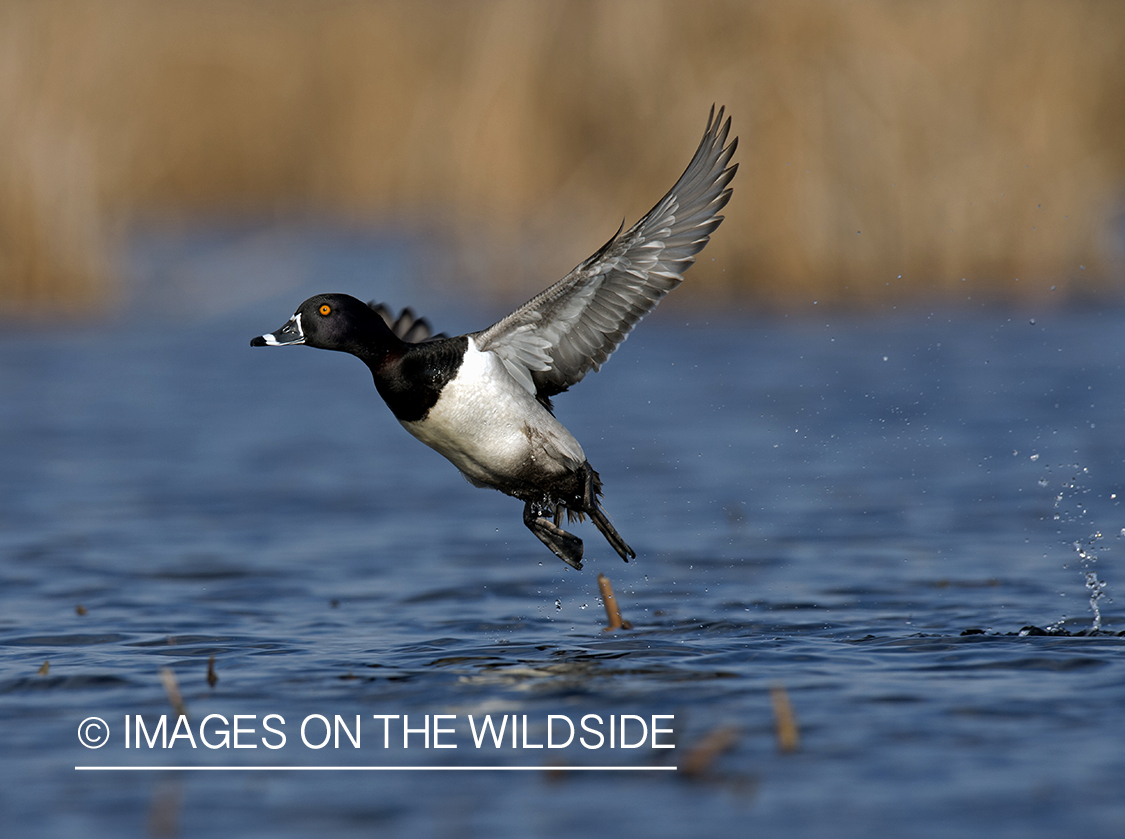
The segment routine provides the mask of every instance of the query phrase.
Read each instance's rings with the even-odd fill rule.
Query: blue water
[[[339,290],[300,277],[266,295],[236,287],[226,303],[212,291],[161,307],[151,295],[126,314],[91,323],[5,328],[0,345],[0,809],[16,836],[521,836],[652,835],[989,836],[1115,835],[1125,823],[1125,626],[1121,606],[1125,478],[1125,310],[972,310],[766,319],[671,307],[643,324],[605,368],[556,400],[557,414],[573,430],[606,483],[605,507],[639,558],[626,566],[588,525],[574,526],[587,543],[587,570],[578,574],[557,560],[523,527],[519,502],[473,487],[396,425],[357,360],[304,348],[250,350],[248,338],[280,325],[308,290]],[[670,749],[474,747],[466,720],[527,715],[529,744],[545,742],[547,716],[671,715]],[[243,715],[255,748],[124,748],[125,717],[176,722],[159,671],[175,673],[193,732],[208,714]],[[85,766],[625,766],[628,771],[89,771]],[[376,715],[446,715],[455,749],[434,749],[392,727],[388,749]],[[314,714],[362,721],[362,747],[302,745],[300,721]],[[770,692],[785,687],[801,733],[797,752],[778,751]],[[485,326],[502,308],[437,306],[436,327],[453,332]],[[632,631],[606,632],[595,576],[609,575]],[[379,297],[390,259],[346,279],[343,289]],[[729,732],[732,747],[689,774],[694,750],[718,729]],[[94,715],[109,723],[109,745],[87,750],[76,739],[79,723]],[[283,716],[286,746],[266,749],[262,719]],[[1097,635],[1085,574],[1106,584]],[[148,270],[169,257],[153,247]]]

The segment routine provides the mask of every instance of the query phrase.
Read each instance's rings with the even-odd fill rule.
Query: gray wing
[[[549,398],[581,380],[592,367],[596,372],[630,332],[637,321],[655,307],[659,300],[682,281],[684,273],[724,218],[718,214],[732,195],[728,186],[738,166],[729,164],[737,145],[737,137],[726,145],[731,123],[712,107],[704,137],[685,172],[662,200],[634,226],[622,234],[621,229],[608,243],[562,279],[492,326],[472,336],[480,351],[493,350],[503,361],[509,373],[548,406]]]

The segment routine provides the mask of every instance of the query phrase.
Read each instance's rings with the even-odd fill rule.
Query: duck
[[[339,293],[318,294],[304,301],[280,329],[252,338],[251,347],[302,345],[354,355],[370,369],[378,393],[406,431],[448,459],[473,486],[494,489],[524,502],[523,523],[553,553],[571,568],[582,570],[583,540],[561,528],[564,511],[568,523],[589,518],[616,553],[626,562],[637,557],[601,509],[602,481],[572,433],[555,417],[552,399],[600,368],[644,315],[677,285],[725,217],[719,214],[731,199],[738,137],[730,137],[731,120],[713,106],[700,144],[684,172],[662,199],[627,231],[623,223],[609,241],[560,280],[484,330],[453,337],[433,333],[429,323],[406,308],[397,318],[387,306]]]

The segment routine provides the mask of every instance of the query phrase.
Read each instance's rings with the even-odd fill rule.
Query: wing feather
[[[562,279],[492,326],[472,336],[479,349],[495,351],[513,377],[544,402],[581,380],[591,369],[597,370],[628,335],[634,325],[683,280],[683,275],[724,218],[718,214],[730,199],[737,164],[730,163],[737,146],[737,137],[728,142],[730,119],[723,120],[724,109],[712,109],[702,141],[686,170],[669,192],[638,223],[623,233],[621,229],[599,250]]]
[[[392,311],[385,304],[375,301],[371,301],[367,304],[372,310],[379,314],[390,329],[399,339],[409,343],[420,343],[447,337],[442,333],[434,334],[429,323],[425,318],[419,317],[409,308],[405,308],[396,319]]]

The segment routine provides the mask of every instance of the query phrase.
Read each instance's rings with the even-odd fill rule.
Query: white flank
[[[470,336],[467,351],[455,378],[446,385],[436,403],[423,421],[401,423],[414,436],[449,459],[472,481],[491,486],[501,485],[518,475],[526,480],[534,474],[549,476],[576,469],[585,462],[585,455],[577,440],[525,389],[512,377],[499,357],[492,352],[480,352]]]

